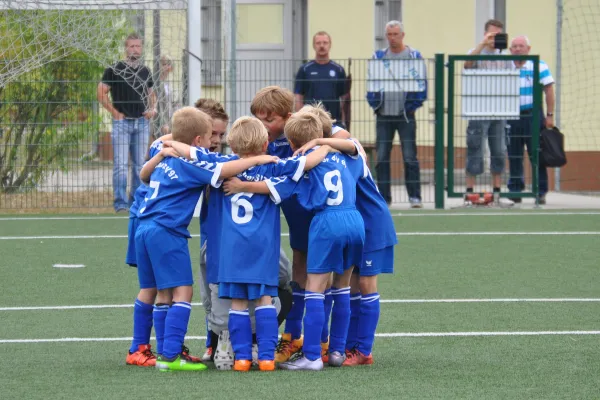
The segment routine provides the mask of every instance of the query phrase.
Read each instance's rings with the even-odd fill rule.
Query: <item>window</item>
[[[204,85],[221,85],[221,80],[222,47],[221,36],[222,23],[221,4],[221,0],[203,0],[202,3],[202,61],[202,80]]]
[[[375,8],[375,21],[374,25],[375,29],[375,49],[381,49],[387,47],[387,41],[385,37],[385,26],[389,21],[394,20],[402,21],[402,8],[401,10],[402,0],[375,0],[374,4]]]

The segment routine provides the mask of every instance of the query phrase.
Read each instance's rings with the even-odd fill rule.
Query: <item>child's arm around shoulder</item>
[[[140,180],[146,184],[148,184],[150,180],[152,173],[156,167],[164,158],[169,157],[179,157],[179,154],[172,148],[167,147],[163,147],[160,152],[155,155],[148,161],[144,165],[140,172]]]
[[[269,195],[270,193],[268,186],[266,181],[253,182],[247,181],[243,181],[236,177],[232,177],[224,182],[222,187],[224,192],[227,196],[242,192]]]
[[[359,150],[357,144],[352,140],[333,138],[320,138],[318,139],[314,139],[310,141],[296,151],[293,155],[301,154],[305,154],[309,150],[317,146],[327,147],[341,152],[349,155],[356,156]]]

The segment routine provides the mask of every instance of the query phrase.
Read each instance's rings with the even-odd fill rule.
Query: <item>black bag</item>
[[[544,167],[558,168],[566,165],[567,160],[564,148],[564,135],[560,132],[558,128],[555,127],[551,129],[545,128],[540,131],[540,165]]]

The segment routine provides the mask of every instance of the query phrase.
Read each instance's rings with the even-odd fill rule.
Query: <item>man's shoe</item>
[[[538,204],[541,205],[545,205],[546,203],[546,197],[544,194],[542,197],[541,195],[538,201]]]
[[[250,360],[235,360],[234,367],[233,365],[233,370],[243,372],[249,372],[252,366],[252,361]]]
[[[369,365],[373,364],[373,359],[372,354],[367,356],[362,353],[356,348],[346,352],[346,359],[342,365],[345,366]]]
[[[276,363],[280,363],[288,361],[292,355],[301,349],[303,344],[303,337],[297,339],[291,340],[291,333],[283,333],[276,347],[275,360]]]
[[[203,360],[201,358],[193,356],[189,354],[189,349],[187,346],[183,345],[182,344],[181,356],[187,360],[188,362],[197,363],[201,363]]]
[[[414,209],[418,209],[423,208],[423,205],[421,200],[417,198],[411,198],[409,199],[410,207]]]
[[[274,360],[258,360],[258,366],[260,371],[271,371],[275,370],[275,364]]]
[[[207,366],[201,363],[194,363],[188,362],[181,354],[173,359],[168,359],[161,355],[158,356],[156,360],[156,368],[163,372],[170,371],[199,371],[206,370]]]
[[[234,353],[229,336],[229,331],[224,329],[219,335],[217,347],[215,352],[214,361],[215,367],[219,370],[231,370],[234,365]]]
[[[146,367],[154,367],[156,364],[156,356],[152,353],[151,349],[151,345],[148,344],[144,345],[139,345],[137,351],[133,353],[129,352],[126,358],[126,364]]]
[[[323,369],[323,363],[320,357],[313,361],[307,359],[301,350],[289,358],[289,360],[280,364],[279,363],[279,368],[287,370],[310,370],[315,371]]]

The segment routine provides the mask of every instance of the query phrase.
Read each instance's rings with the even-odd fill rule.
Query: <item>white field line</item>
[[[83,268],[86,266],[83,264],[54,264],[53,267],[56,268],[65,268],[69,269],[76,268]]]
[[[515,232],[505,231],[483,231],[479,232],[396,232],[396,236],[513,236],[517,235],[536,236],[557,236],[586,235],[591,236],[600,235],[600,231],[546,231],[523,232],[519,231]],[[128,237],[127,235],[50,235],[46,236],[0,236],[0,240],[40,240],[63,239],[75,240],[78,239],[124,239]],[[281,236],[285,237],[289,236],[289,233],[282,233]],[[191,237],[196,238],[200,236],[194,233]]]
[[[423,212],[401,212],[393,213],[392,209],[392,216],[397,217],[444,217],[467,216],[512,216],[516,217],[521,216],[537,216],[560,215],[566,216],[575,215],[600,215],[600,211],[527,211],[521,212],[517,211],[511,212],[456,212],[434,211],[425,213]],[[37,221],[70,220],[127,220],[129,216],[79,216],[75,217],[61,216],[57,217],[49,216],[45,217],[41,216],[37,217],[30,217],[25,216],[21,217],[0,217],[0,221]]]
[[[379,303],[405,303],[412,304],[435,303],[515,303],[519,302],[526,303],[566,303],[570,302],[577,303],[593,303],[600,302],[600,298],[486,298],[474,298],[470,299],[382,299]],[[0,311],[30,311],[53,310],[68,310],[91,309],[104,309],[127,308],[133,308],[133,304],[104,304],[102,305],[79,305],[57,306],[33,306],[11,307],[0,307]],[[194,302],[191,306],[202,306],[201,302]]]
[[[600,335],[600,331],[496,331],[484,331],[480,332],[406,332],[384,333],[377,333],[375,337],[386,338],[421,337],[471,337],[494,336],[532,336],[565,335],[573,336],[578,335]],[[69,337],[65,338],[51,338],[29,339],[0,339],[0,344],[28,344],[43,343],[74,342],[78,343],[87,342],[116,342],[131,341],[132,337],[106,337],[102,338],[82,337]],[[186,340],[205,340],[207,336],[186,336]],[[150,340],[156,340],[153,336]]]

